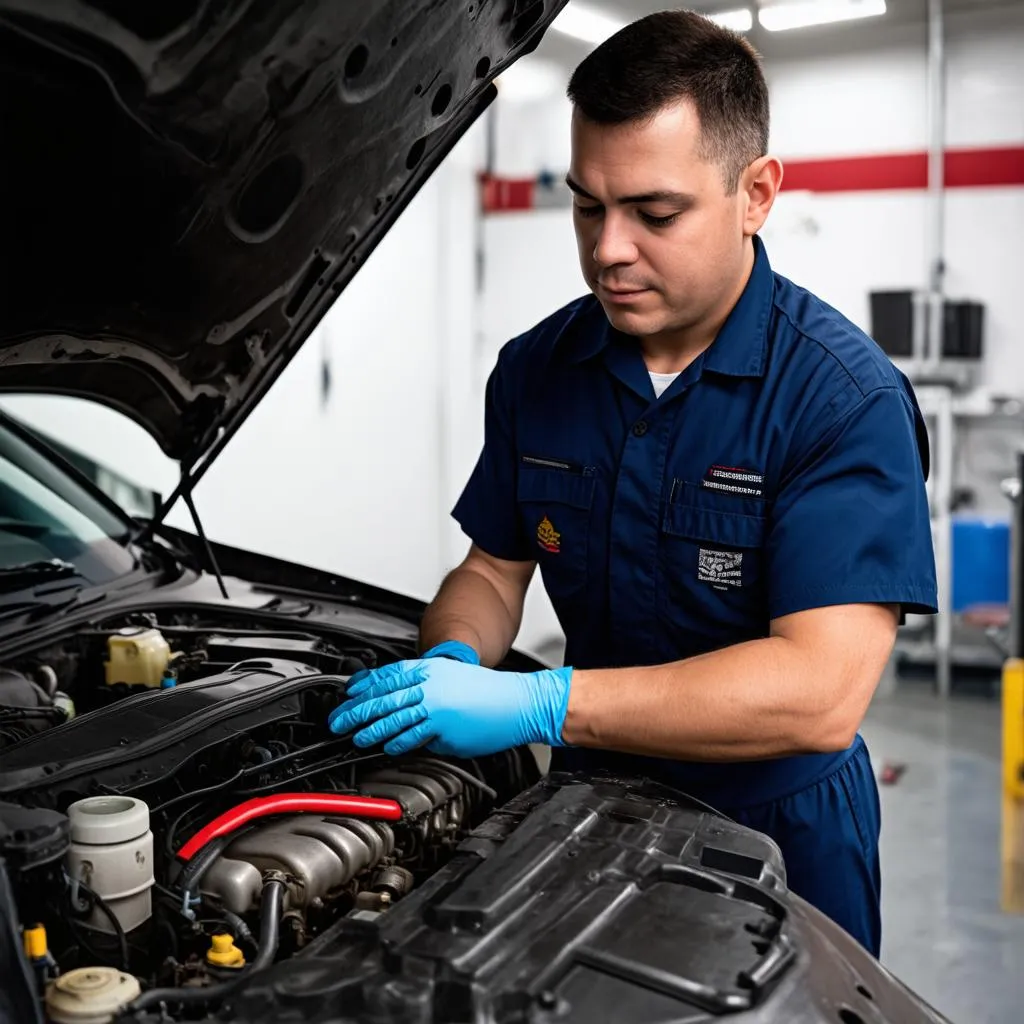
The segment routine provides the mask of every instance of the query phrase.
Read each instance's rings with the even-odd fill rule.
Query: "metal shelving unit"
[[[955,389],[972,379],[967,367],[958,366],[955,374],[944,370],[931,376],[917,372],[926,381],[915,388],[929,431],[932,450],[932,470],[927,486],[932,516],[932,526],[939,594],[938,616],[914,618],[897,641],[897,656],[916,663],[935,663],[935,692],[943,698],[950,694],[953,667],[957,665],[991,668],[996,674],[1007,653],[990,632],[967,625],[952,609],[952,531],[955,490],[954,468],[956,461],[957,427],[960,421],[982,418],[1005,418],[1019,425],[1024,436],[1024,404],[1017,397],[996,397],[979,388],[960,392]],[[1004,494],[1011,484],[1004,484]]]

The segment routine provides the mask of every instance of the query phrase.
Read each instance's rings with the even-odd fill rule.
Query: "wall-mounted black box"
[[[869,292],[871,312],[871,336],[891,358],[912,358],[915,354],[913,350],[914,324],[914,311],[913,291]],[[941,358],[981,359],[984,318],[984,306],[978,302],[944,300]],[[927,339],[929,308],[925,302],[921,307],[924,320],[923,336]]]

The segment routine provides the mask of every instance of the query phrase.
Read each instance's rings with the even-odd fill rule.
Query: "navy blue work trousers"
[[[818,782],[786,798],[750,808],[723,811],[736,821],[771,837],[782,850],[789,888],[823,912],[862,944],[874,957],[879,957],[881,940],[879,841],[880,813],[878,789],[866,745],[859,736],[854,750],[838,769]]]

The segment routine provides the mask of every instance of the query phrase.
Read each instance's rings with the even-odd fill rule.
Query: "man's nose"
[[[593,258],[597,265],[604,268],[636,262],[637,249],[625,225],[620,218],[606,215],[603,219],[594,245]]]

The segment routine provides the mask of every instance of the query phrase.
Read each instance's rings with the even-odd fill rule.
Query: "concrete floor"
[[[887,760],[905,765],[905,772],[895,785],[882,785],[883,964],[955,1024],[1010,1024],[1024,1019],[1024,915],[1007,915],[1000,911],[1001,722],[998,698],[984,694],[953,696],[945,703],[933,696],[928,685],[903,682],[875,699],[862,730],[878,774]]]

